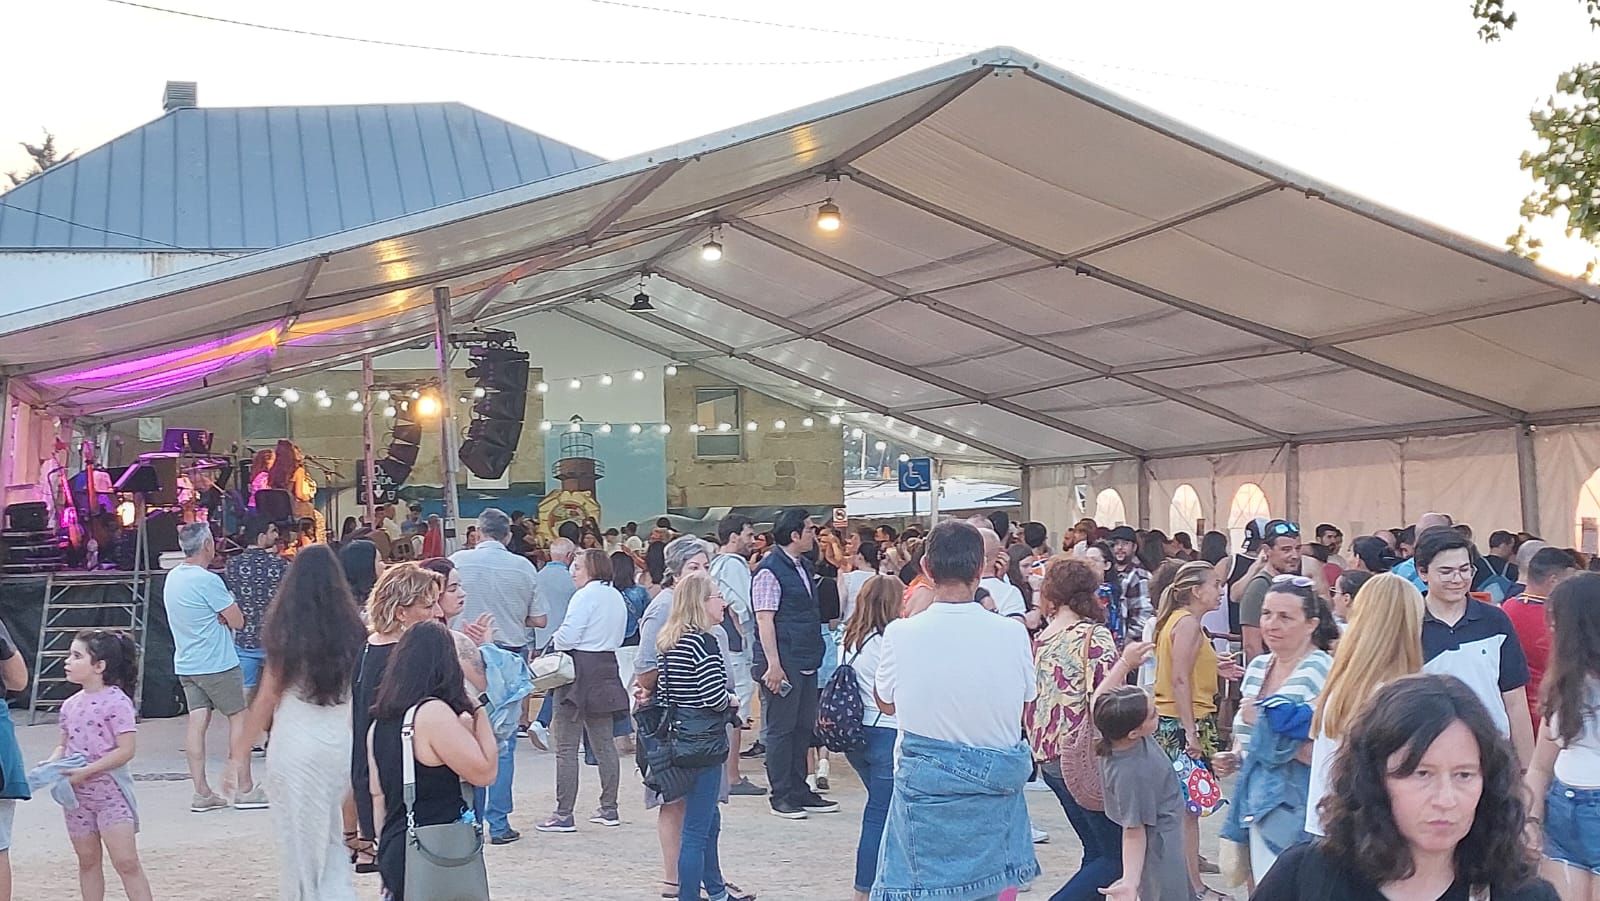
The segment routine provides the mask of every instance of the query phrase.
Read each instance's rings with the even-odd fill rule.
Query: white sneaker
[[[529,734],[530,740],[534,747],[541,751],[549,750],[551,743],[551,737],[548,728],[541,723],[535,722],[529,725]]]
[[[1049,833],[1036,827],[1031,827],[1032,841],[1035,844],[1041,844],[1048,843],[1050,839]]]
[[[808,775],[805,780],[809,790],[812,792],[818,792],[817,776],[813,774],[814,775]]]

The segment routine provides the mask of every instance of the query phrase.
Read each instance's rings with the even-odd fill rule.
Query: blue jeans
[[[1077,873],[1051,897],[1049,901],[1100,901],[1103,897],[1099,891],[1122,877],[1122,829],[1103,812],[1084,809],[1071,795],[1061,775],[1052,767],[1041,770],[1042,778],[1056,795],[1083,847],[1082,863]]]
[[[701,886],[713,901],[726,898],[726,889],[720,869],[718,846],[721,819],[718,801],[725,777],[725,770],[722,766],[706,767],[698,773],[687,796],[678,863],[679,901],[699,901]]]
[[[496,781],[487,789],[474,788],[474,807],[480,823],[488,822],[491,837],[505,834],[509,829],[508,817],[513,811],[512,789],[514,777],[516,737],[500,741]]]
[[[856,855],[854,891],[868,893],[875,879],[882,838],[894,787],[893,752],[897,730],[883,727],[867,726],[864,730],[867,742],[866,748],[846,753],[847,760],[856,771],[867,790],[867,800],[862,812],[862,822]]]
[[[1600,789],[1578,788],[1571,787],[1553,778],[1546,799],[1544,856],[1573,868],[1600,874]]]
[[[236,647],[236,651],[240,664],[244,688],[248,690],[258,687],[265,660],[266,654],[264,649],[249,649]]]

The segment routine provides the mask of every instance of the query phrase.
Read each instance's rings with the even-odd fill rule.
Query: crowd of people
[[[1600,578],[1582,553],[1499,531],[1480,552],[1469,529],[1440,514],[1345,543],[1339,528],[1255,519],[1236,552],[1217,531],[1200,538],[1081,521],[1054,543],[1043,525],[994,516],[942,521],[929,531],[819,526],[803,509],[783,510],[766,531],[731,513],[707,536],[567,523],[555,540],[534,544],[524,518],[488,508],[474,522],[471,545],[450,555],[395,562],[373,535],[426,536],[433,526],[413,516],[286,552],[277,523],[251,521],[250,548],[218,568],[213,534],[203,522],[179,530],[185,562],[169,573],[163,594],[189,717],[190,811],[271,809],[284,899],[354,899],[357,874],[376,873],[388,898],[407,899],[406,881],[438,879],[415,849],[463,822],[491,846],[515,843],[516,747],[522,737],[555,753],[555,808],[533,825],[551,834],[619,826],[619,795],[635,776],[657,821],[662,898],[754,899],[722,870],[720,805],[736,795],[762,797],[773,815],[790,821],[840,812],[829,792],[830,750],[840,752],[865,787],[852,880],[857,899],[1002,898],[1033,889],[1041,876],[1025,792],[1031,783],[1053,794],[1082,847],[1081,865],[1048,895],[1053,901],[1217,899],[1239,884],[1262,899],[1590,899],[1600,865]],[[73,643],[66,676],[82,688],[62,709],[60,747],[24,781],[10,717],[0,717],[0,897],[10,897],[6,858],[15,799],[47,791],[63,803],[84,899],[104,898],[103,850],[130,899],[152,897],[137,851],[138,806],[126,766],[136,753],[133,684],[137,650],[125,635],[88,629]],[[228,720],[228,766],[218,782],[206,771],[205,736],[213,711]],[[0,679],[8,689],[27,681],[22,656],[0,630]],[[581,755],[595,769],[598,805],[580,828]],[[1222,818],[1219,859],[1200,854],[1200,819]],[[449,879],[484,879],[480,845],[476,867],[457,865]],[[251,760],[265,754],[267,779],[254,781]],[[763,786],[741,769],[761,760]]]

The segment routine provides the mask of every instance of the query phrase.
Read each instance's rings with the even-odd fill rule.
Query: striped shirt
[[[660,668],[660,694],[664,702],[682,707],[713,709],[727,708],[729,699],[728,676],[721,650],[715,638],[706,632],[693,632],[685,635],[670,649],[661,655]]]
[[[1324,687],[1332,662],[1332,657],[1324,651],[1314,649],[1295,669],[1273,694],[1296,702],[1313,706]],[[1242,710],[1258,701],[1269,668],[1274,658],[1269,652],[1256,658],[1248,665],[1241,687],[1240,713],[1235,718],[1234,732],[1240,751],[1247,754],[1253,727],[1243,721]]]

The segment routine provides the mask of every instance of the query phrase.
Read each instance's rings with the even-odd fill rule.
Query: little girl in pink
[[[147,901],[153,894],[138,855],[136,840],[138,821],[131,794],[131,783],[122,769],[135,754],[135,708],[131,698],[137,675],[137,647],[127,633],[89,630],[77,634],[65,664],[65,678],[83,689],[65,701],[60,712],[61,742],[51,760],[78,753],[88,764],[66,772],[78,803],[76,809],[65,811],[66,827],[78,859],[80,887],[83,901],[104,901],[105,879],[102,864],[102,843],[130,901]]]

